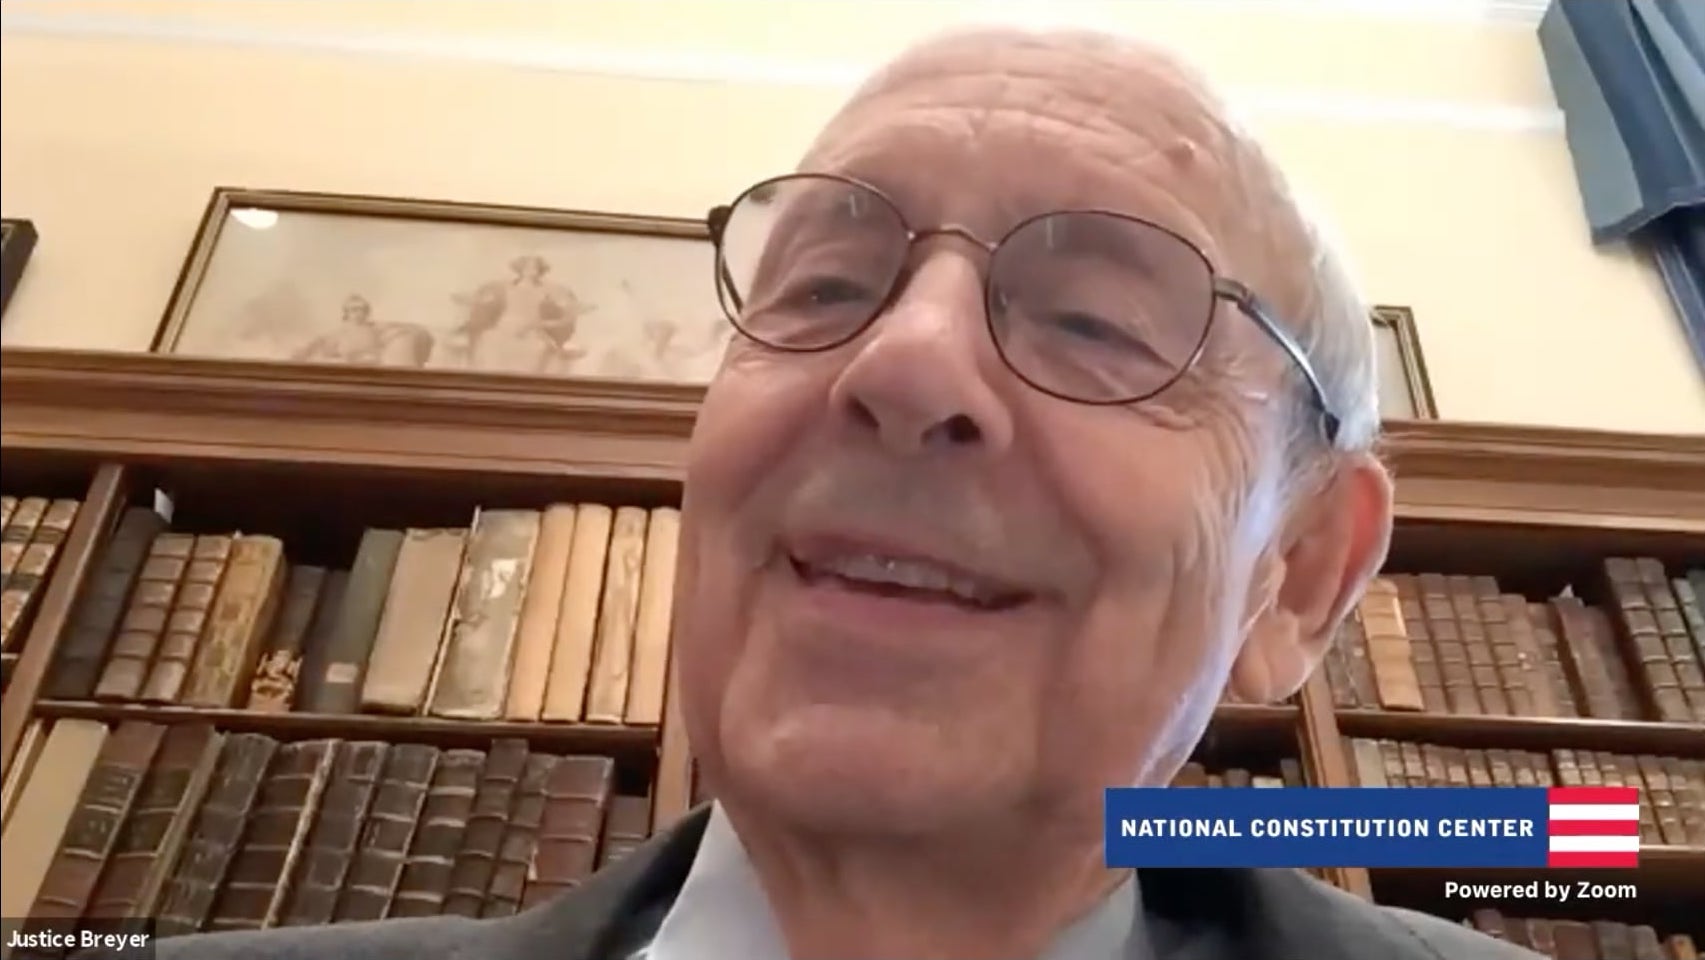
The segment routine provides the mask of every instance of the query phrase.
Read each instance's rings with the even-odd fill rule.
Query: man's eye
[[[807,280],[799,285],[798,290],[802,306],[829,307],[865,301],[873,295],[867,286],[851,279],[837,276],[819,276]]]
[[[1076,338],[1107,346],[1126,348],[1133,346],[1134,341],[1130,334],[1118,326],[1095,315],[1079,312],[1060,312],[1049,317],[1049,323],[1057,332],[1066,333]]]

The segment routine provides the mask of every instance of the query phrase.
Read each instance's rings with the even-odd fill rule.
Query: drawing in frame
[[[0,219],[0,314],[3,314],[23,273],[38,240],[38,234],[33,222],[28,219]]]
[[[704,224],[691,220],[383,197],[221,188],[214,191],[153,343],[153,351],[246,360],[330,363],[699,384],[706,383],[719,363],[731,328],[718,308],[712,276],[713,249]]]
[[[1375,306],[1372,310],[1372,322],[1375,339],[1376,366],[1381,414],[1383,420],[1437,419],[1437,410],[1411,308],[1396,306]]]

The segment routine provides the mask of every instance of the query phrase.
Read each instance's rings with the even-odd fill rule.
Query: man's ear
[[[1246,702],[1276,702],[1293,694],[1306,680],[1335,638],[1336,630],[1385,562],[1392,530],[1393,492],[1389,473],[1373,454],[1356,454],[1341,459],[1325,487],[1295,507],[1280,543],[1281,553],[1264,562],[1245,632],[1245,641],[1231,669],[1227,693],[1231,699]]]

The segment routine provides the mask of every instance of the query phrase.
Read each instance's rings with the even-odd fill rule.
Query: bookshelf
[[[247,363],[157,355],[8,349],[0,353],[0,444],[6,495],[75,498],[81,503],[9,655],[0,742],[9,772],[34,721],[85,720],[114,727],[137,719],[171,727],[205,725],[229,735],[260,734],[286,744],[324,738],[479,749],[513,739],[546,754],[607,756],[627,790],[649,793],[651,828],[664,827],[691,806],[692,763],[669,697],[657,725],[287,712],[45,697],[44,681],[103,549],[124,511],[164,490],[174,505],[173,528],[204,533],[237,530],[278,536],[293,560],[348,565],[366,528],[465,525],[475,508],[542,509],[553,503],[592,502],[648,508],[679,506],[685,450],[701,391],[677,386],[578,382],[456,373]],[[1602,587],[1605,557],[1649,557],[1674,577],[1705,566],[1705,439],[1417,421],[1389,425],[1386,454],[1397,476],[1398,518],[1388,575],[1495,576],[1498,591],[1541,605],[1567,589],[1599,609],[1616,609]],[[1222,705],[1196,758],[1207,767],[1251,768],[1289,756],[1313,784],[1356,785],[1356,740],[1401,742],[1460,751],[1573,751],[1705,761],[1705,719],[1660,720],[1649,691],[1642,695],[1638,719],[1470,714],[1346,704],[1323,670],[1287,705]],[[1664,843],[1643,849],[1639,899],[1589,914],[1705,938],[1698,912],[1685,909],[1705,871],[1705,845]],[[1425,871],[1325,870],[1328,880],[1359,895],[1466,919],[1475,904],[1439,900],[1440,877]],[[1590,918],[1566,904],[1546,916]]]

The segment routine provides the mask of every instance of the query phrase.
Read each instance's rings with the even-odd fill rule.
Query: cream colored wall
[[[1293,176],[1337,225],[1375,300],[1414,306],[1442,415],[1456,419],[1705,433],[1705,389],[1654,273],[1628,256],[1590,250],[1530,20],[1356,13],[1356,4],[1140,0],[1104,4],[753,0],[530,2],[435,0],[124,2],[7,0],[0,12],[0,189],[6,214],[35,219],[44,237],[4,321],[5,344],[146,349],[211,187],[231,185],[427,197],[693,216],[759,176],[785,168],[858,73],[908,39],[955,21],[1029,15],[1107,24],[1182,45],[1232,90]]]

